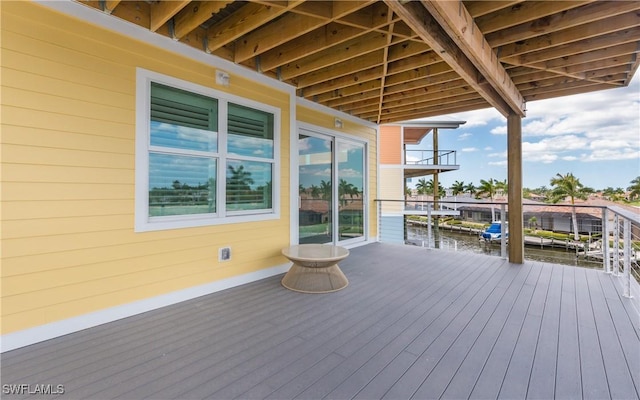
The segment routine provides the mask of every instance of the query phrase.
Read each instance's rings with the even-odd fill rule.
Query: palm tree
[[[416,185],[416,189],[418,194],[427,194],[429,191],[429,185],[425,178],[420,178],[422,179],[419,179]]]
[[[251,190],[250,185],[254,183],[254,181],[251,177],[251,172],[245,171],[243,165],[238,166],[238,168],[235,168],[231,165],[228,166],[227,181],[227,198],[230,202],[237,203],[242,201],[244,196],[246,196]]]
[[[504,193],[508,192],[508,183],[506,179],[502,180],[504,181],[495,181],[496,190],[502,190],[503,194]]]
[[[317,186],[312,184],[310,188],[309,188],[311,195],[312,198],[315,199],[319,197],[320,195],[320,188]]]
[[[497,189],[498,189],[497,185],[501,183],[491,178],[488,180],[480,180],[480,186],[477,188],[476,195],[477,198],[482,197],[489,198],[491,205],[491,215],[492,223],[495,219],[495,217],[493,199]]]
[[[468,192],[470,196],[472,196],[476,193],[477,189],[473,183],[470,183],[464,186],[464,192]]]
[[[627,187],[627,190],[630,191],[629,196],[629,200],[632,200],[638,197],[640,197],[640,176],[638,176],[630,182],[631,186]]]
[[[320,186],[319,190],[321,195],[322,200],[327,200],[328,202],[331,198],[332,189],[331,185],[331,181],[326,181],[322,180]]]
[[[412,191],[409,187],[405,185],[405,198],[408,198],[412,196]]]
[[[357,187],[343,179],[340,179],[339,184],[338,191],[340,204],[343,206],[347,204],[346,196],[349,195],[352,199],[354,195],[360,194]]]
[[[456,180],[451,186],[450,189],[452,190],[452,194],[455,196],[457,196],[457,195],[465,192],[465,186],[464,182],[461,182]]]
[[[574,240],[579,240],[579,237],[576,211],[574,206],[576,198],[581,199],[586,199],[590,190],[589,188],[585,188],[583,184],[571,172],[564,175],[557,173],[555,177],[550,179],[550,183],[552,187],[550,193],[550,200],[552,203],[556,203],[568,197],[570,198],[572,209],[572,222],[574,230]]]
[[[624,197],[624,189],[623,189],[619,187],[614,189],[613,187],[608,187],[603,190],[603,196],[607,199],[614,202],[622,200]]]

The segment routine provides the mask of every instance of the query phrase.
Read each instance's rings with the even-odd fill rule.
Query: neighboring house
[[[314,222],[326,225],[321,242],[353,244],[376,240],[377,224],[370,193],[376,193],[377,125],[297,97],[293,87],[171,41],[163,41],[164,49],[143,40],[131,40],[123,35],[28,2],[2,2],[3,121],[2,324],[3,350],[28,344],[283,272],[290,266],[279,250],[301,239],[299,227]],[[298,208],[298,186],[320,185],[321,180],[342,182],[349,192],[341,203],[336,189],[326,194],[338,212],[331,213],[321,207]],[[216,81],[217,72],[224,72],[225,81]]]
[[[380,127],[380,146],[379,177],[380,197],[383,201],[380,207],[380,220],[383,227],[380,232],[382,240],[400,243],[404,243],[404,215],[416,209],[416,205],[412,203],[405,203],[407,180],[415,180],[431,176],[437,188],[438,174],[459,169],[457,162],[455,149],[439,149],[438,140],[438,130],[443,129],[456,129],[466,121],[425,121],[423,122],[396,124],[388,124]],[[407,149],[407,145],[420,145],[430,135],[431,142],[425,150]]]

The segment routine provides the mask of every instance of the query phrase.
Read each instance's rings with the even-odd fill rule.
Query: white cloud
[[[506,159],[507,157],[507,151],[505,150],[504,152],[492,153],[488,154],[487,157],[498,158],[496,157],[501,157]]]
[[[458,141],[462,141],[474,135],[471,133],[463,133],[458,136]]]
[[[461,152],[474,152],[479,150],[478,148],[472,147],[466,147],[468,148],[463,148],[462,147]]]
[[[486,146],[483,150],[488,151],[490,151],[494,149],[490,146]]]
[[[488,162],[488,165],[494,166],[498,166],[505,167],[507,166],[507,160],[502,160],[504,161],[498,161]]]
[[[585,162],[600,161],[623,160],[633,159],[640,160],[640,150],[628,149],[611,149],[606,148],[602,149],[598,149],[593,151],[589,154],[584,154],[580,159]]]
[[[485,126],[496,121],[503,121],[504,117],[494,108],[488,108],[479,110],[461,113],[449,114],[442,117],[446,119],[461,121],[467,121],[464,125],[465,128],[474,128],[480,126]],[[442,119],[440,116],[438,119]]]

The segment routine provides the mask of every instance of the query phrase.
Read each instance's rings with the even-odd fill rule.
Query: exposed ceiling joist
[[[514,112],[522,116],[524,102],[628,85],[640,65],[640,1],[580,0],[563,1],[517,0],[400,1],[364,0],[251,0],[247,1],[195,0],[72,0],[184,44],[296,87],[299,96],[373,122],[395,122],[493,106],[505,115]]]
[[[149,29],[154,32],[156,31],[187,5],[190,3],[190,0],[178,0],[174,1],[164,1],[150,4],[150,24]]]

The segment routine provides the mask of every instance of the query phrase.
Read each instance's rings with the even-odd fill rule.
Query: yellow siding
[[[286,262],[278,250],[289,243],[289,181],[290,98],[288,93],[229,72],[232,84],[227,88],[216,86],[214,68],[73,19],[29,2],[2,2],[1,28],[2,40],[2,204],[2,334],[16,331],[282,264]],[[135,94],[136,66],[281,108],[281,207],[279,220],[134,234]],[[232,261],[218,262],[218,249],[222,246],[232,246]]]
[[[326,129],[352,135],[362,139],[368,140],[369,162],[369,201],[369,235],[374,238],[377,233],[377,205],[374,200],[376,199],[378,177],[377,176],[377,134],[376,129],[366,125],[357,123],[346,119],[342,119],[343,124],[343,128],[337,130],[334,125],[334,116],[312,109],[298,105],[296,109],[296,117],[298,121],[314,125]]]

